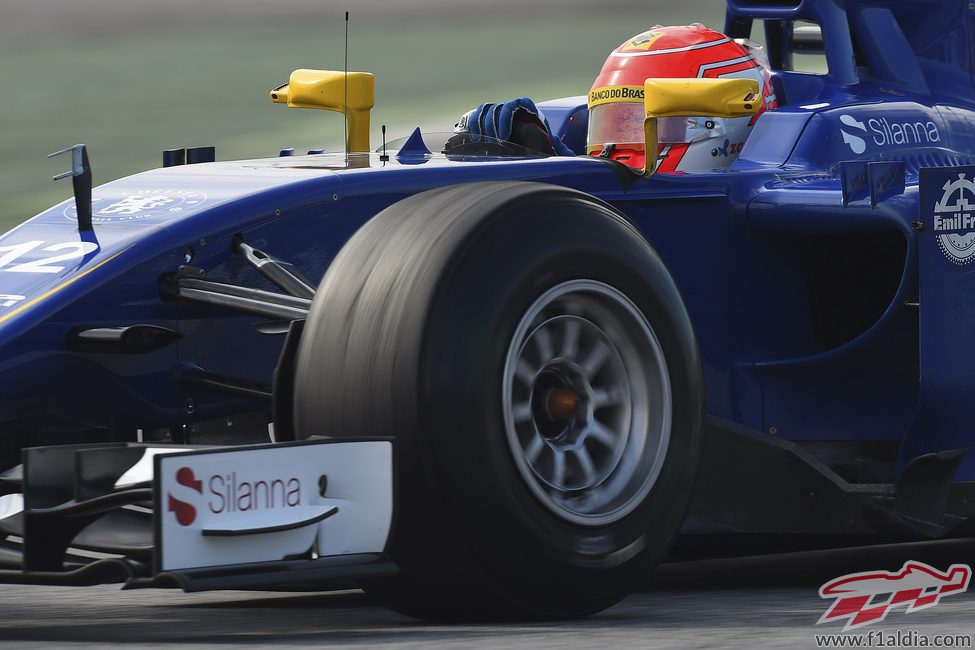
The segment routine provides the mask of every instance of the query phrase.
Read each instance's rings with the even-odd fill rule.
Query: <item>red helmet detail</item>
[[[627,40],[610,54],[592,85],[589,96],[590,117],[588,151],[599,154],[609,145],[614,145],[603,154],[635,167],[644,167],[643,118],[643,89],[646,78],[697,78],[744,77],[756,79],[765,97],[762,111],[776,106],[768,71],[752,52],[742,44],[701,24],[686,26],[659,26]],[[661,138],[658,153],[669,156],[658,166],[658,171],[677,171],[723,167],[732,164],[757,117],[732,119],[710,118],[705,119],[663,118],[657,122]]]

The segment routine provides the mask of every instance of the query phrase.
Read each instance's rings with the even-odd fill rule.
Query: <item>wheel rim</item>
[[[577,278],[549,289],[533,303],[519,322],[508,348],[503,375],[503,413],[507,438],[518,470],[529,488],[546,507],[562,519],[579,525],[598,526],[612,523],[628,515],[644,500],[658,478],[669,443],[672,409],[670,383],[662,347],[645,317],[623,293],[602,282]]]

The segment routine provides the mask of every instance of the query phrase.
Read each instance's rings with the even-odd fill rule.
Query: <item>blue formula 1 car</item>
[[[759,84],[738,76],[662,79],[594,93],[588,103],[637,99],[643,150],[663,152],[680,115],[751,120],[748,142],[724,141],[710,151],[715,160],[738,153],[731,165],[692,171],[624,160],[609,147],[587,153],[587,97],[540,103],[552,134],[577,156],[552,156],[469,131],[442,141],[419,132],[369,153],[370,75],[299,70],[271,98],[291,106],[340,110],[348,119],[348,152],[217,163],[208,149],[168,151],[165,167],[92,188],[86,150],[71,148],[74,196],[0,237],[0,453],[5,491],[0,504],[0,582],[174,586],[190,590],[355,582],[402,613],[436,619],[578,617],[609,606],[646,580],[678,535],[742,533],[912,540],[962,534],[975,512],[975,432],[968,413],[975,390],[975,146],[975,12],[962,0],[728,0],[726,41],[764,31],[777,107],[760,113]],[[793,71],[794,54],[821,52],[829,70],[814,74]],[[651,33],[626,44],[636,57],[654,47]]]

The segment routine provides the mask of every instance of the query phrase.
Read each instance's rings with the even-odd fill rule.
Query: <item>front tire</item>
[[[366,585],[369,592],[404,614],[431,619],[559,618],[586,615],[612,605],[645,581],[666,552],[684,519],[696,471],[703,402],[700,363],[688,315],[670,273],[642,236],[608,205],[576,191],[533,183],[480,183],[433,190],[410,197],[382,211],[355,234],[331,265],[314,300],[298,352],[294,419],[299,437],[321,434],[361,437],[392,435],[397,439],[396,519],[389,547],[401,575]]]

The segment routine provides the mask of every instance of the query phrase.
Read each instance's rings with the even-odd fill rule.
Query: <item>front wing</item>
[[[188,591],[257,587],[305,582],[327,587],[330,583],[396,573],[396,566],[384,555],[393,515],[392,441],[385,439],[355,440],[315,439],[287,444],[198,448],[137,444],[113,444],[45,447],[24,450],[22,465],[3,475],[3,481],[22,490],[0,497],[0,582],[78,585],[123,581],[127,587],[176,585]]]

